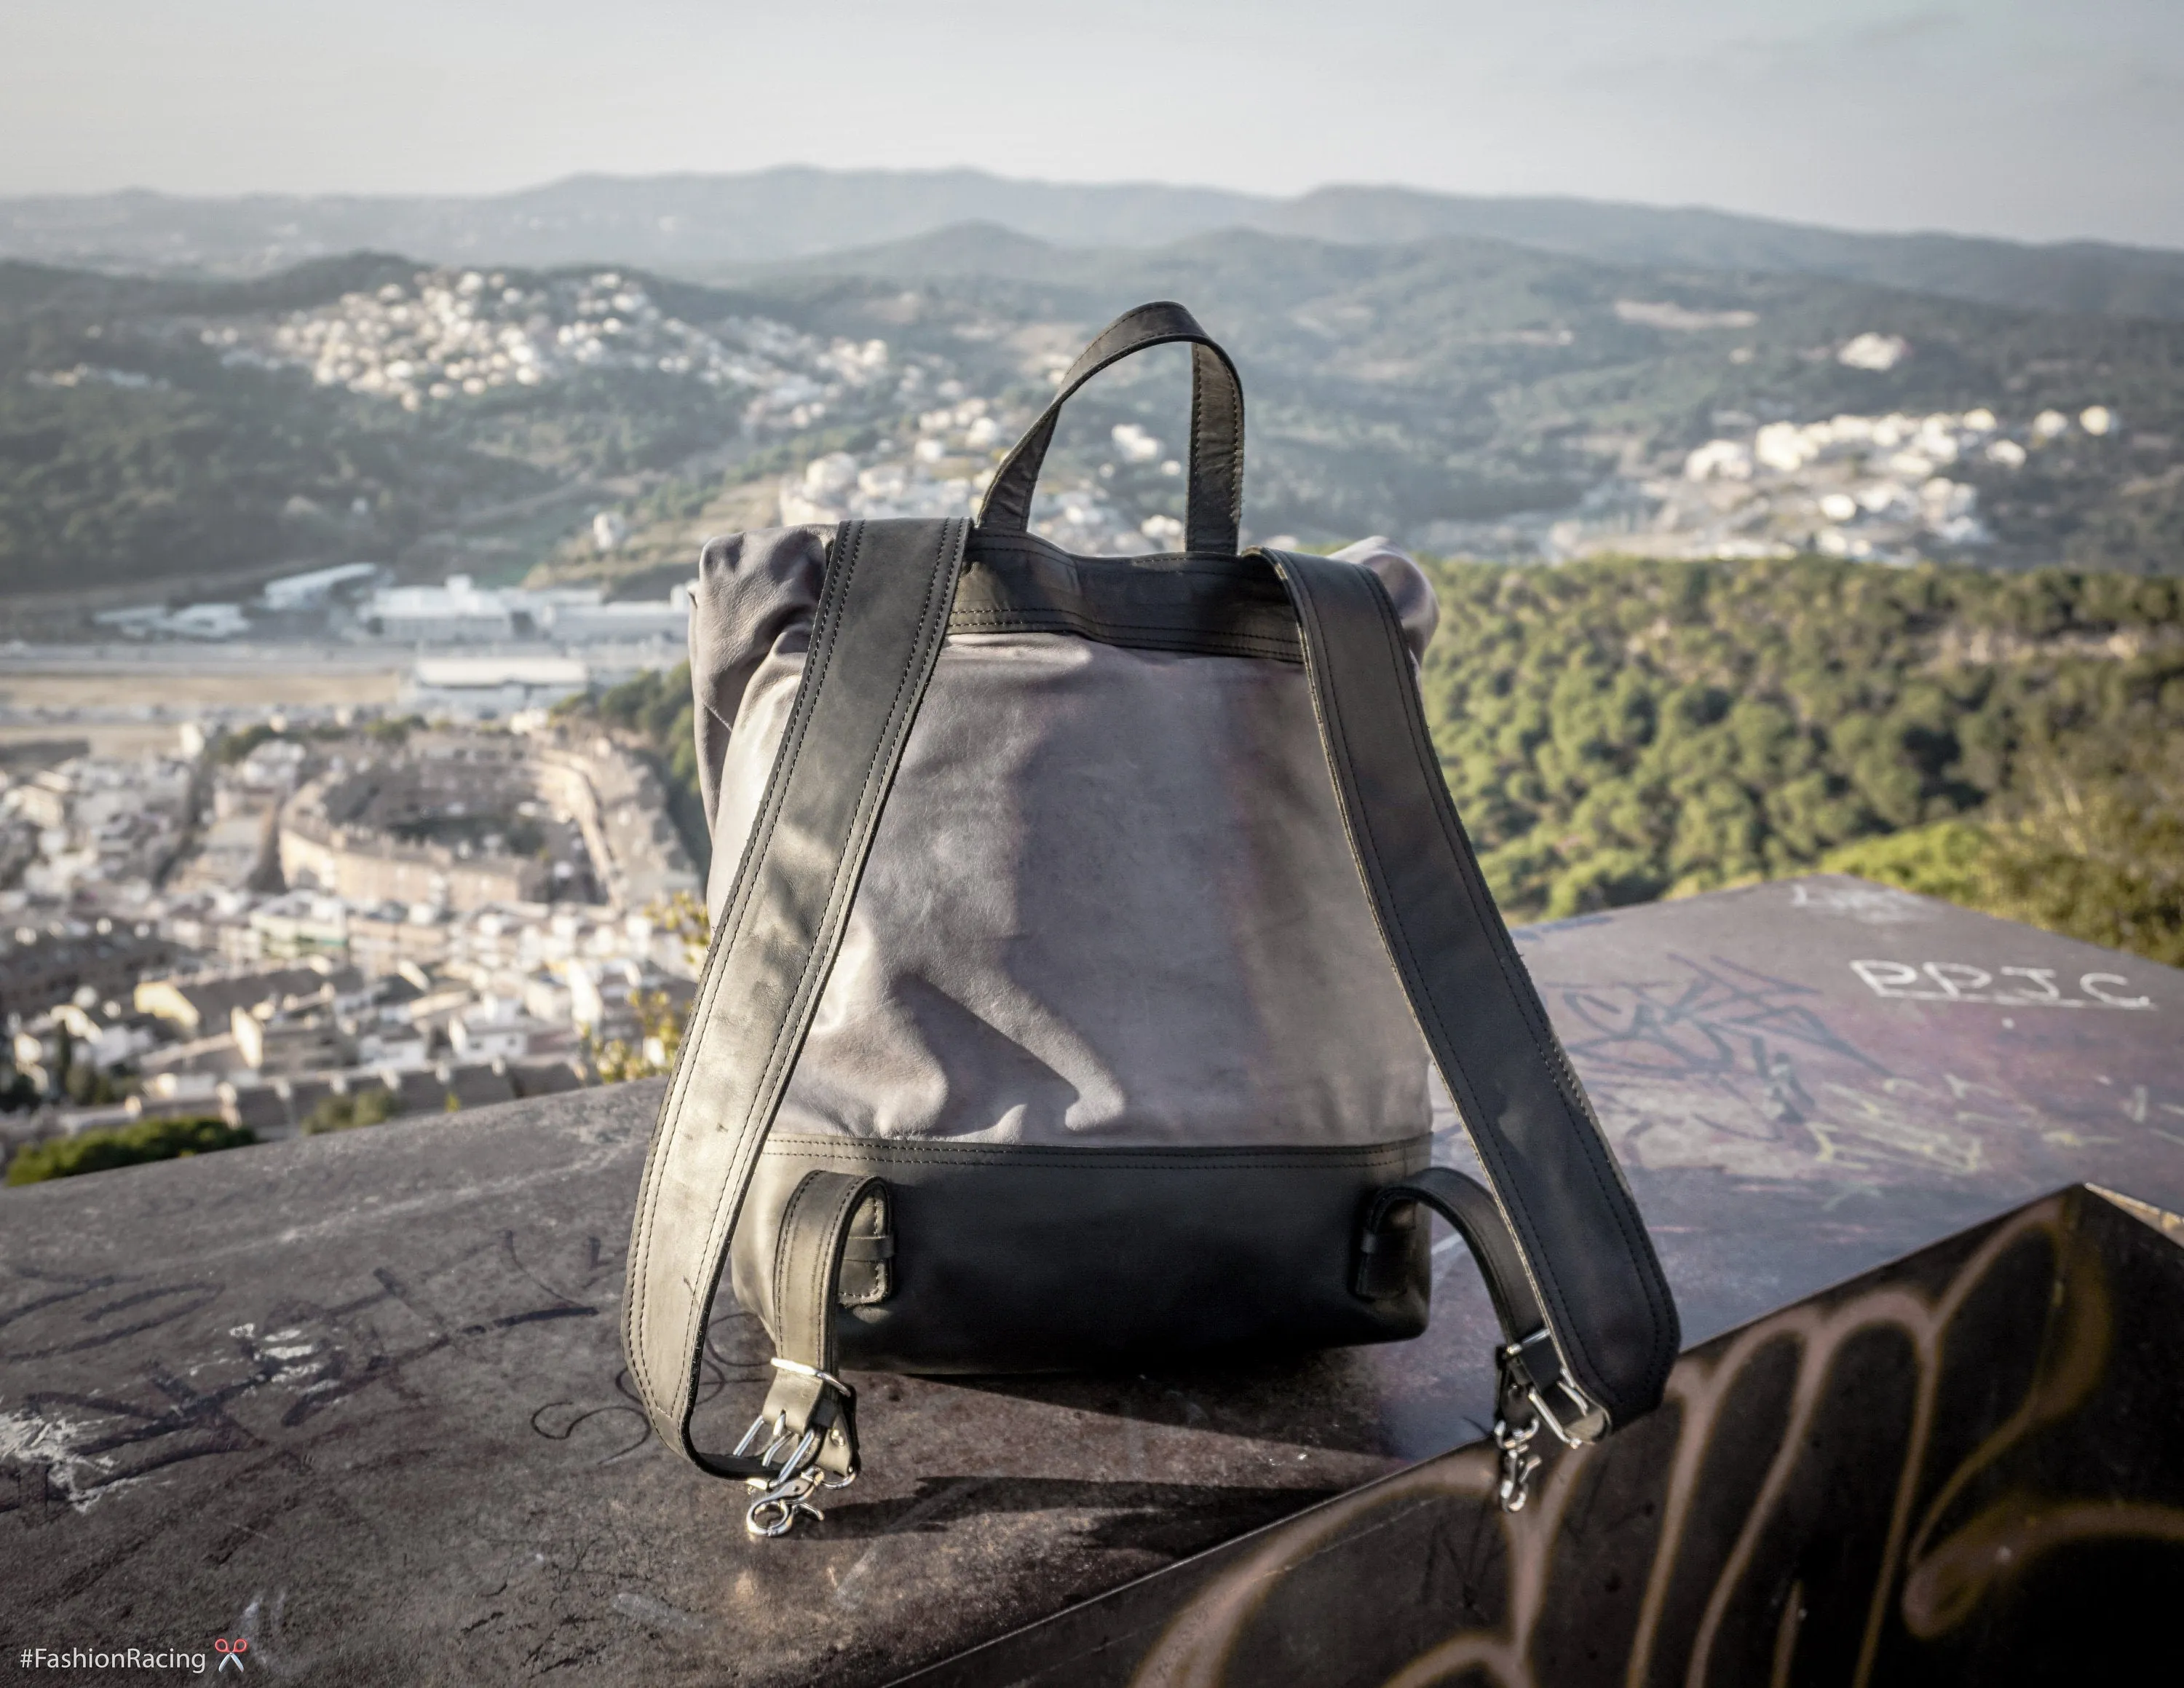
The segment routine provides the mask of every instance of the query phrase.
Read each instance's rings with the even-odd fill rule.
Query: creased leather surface
[[[801,1135],[1113,1144],[1358,1144],[1405,1138],[1424,1128],[1426,1054],[1378,935],[1349,852],[1301,674],[1287,662],[1125,649],[1067,634],[951,635],[912,729],[829,982],[778,1119],[779,1131]],[[707,546],[694,598],[691,642],[701,776],[715,825],[713,906],[725,897],[794,698],[824,567],[825,530],[798,528],[733,536]],[[1414,656],[1430,637],[1437,610],[1422,573],[1384,540],[1340,553],[1387,583]]]
[[[1352,1293],[1360,1216],[1376,1190],[1424,1170],[1432,1150],[1429,1137],[1347,1149],[1155,1151],[850,1140],[775,1134],[760,1158],[733,1255],[736,1299],[778,1333],[772,1262],[789,1195],[814,1169],[886,1182],[898,1246],[895,1292],[883,1305],[834,1308],[833,1337],[846,1368],[967,1373],[1086,1369],[1234,1350],[1263,1353],[1407,1339],[1425,1328],[1429,1288],[1428,1227],[1417,1225],[1393,1270],[1388,1294],[1370,1301]]]

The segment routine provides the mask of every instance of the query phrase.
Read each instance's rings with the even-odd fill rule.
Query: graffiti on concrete
[[[1970,1003],[2042,1009],[2105,1009],[2149,1012],[2156,1007],[2153,998],[2135,987],[2127,975],[2100,970],[2075,974],[2075,992],[2057,982],[2064,969],[2008,965],[1989,970],[1963,962],[1929,961],[1918,964],[1887,959],[1856,959],[1847,965],[1876,997],[1886,999]]]
[[[170,1467],[209,1457],[273,1449],[315,1432],[322,1416],[357,1400],[376,1399],[401,1410],[428,1399],[415,1369],[446,1351],[504,1342],[600,1313],[590,1292],[620,1276],[594,1237],[584,1238],[566,1266],[566,1288],[532,1266],[510,1230],[432,1263],[383,1265],[368,1272],[350,1295],[323,1300],[244,1286],[213,1277],[52,1272],[29,1262],[11,1266],[0,1300],[0,1361],[20,1383],[0,1404],[0,1514],[81,1512],[118,1489]],[[75,1383],[71,1361],[98,1350],[98,1387]]]
[[[1225,1688],[1300,1667],[1284,1615],[1313,1612],[1353,1680],[1415,1685],[1473,1680],[1507,1688],[1564,1681],[1872,1681],[1919,1679],[1927,1644],[2007,1652],[2015,1620],[2075,1586],[2092,1600],[2133,1551],[2173,1554],[2184,1540],[2176,1463],[2156,1453],[2177,1396],[2171,1378],[2132,1357],[2175,1311],[2184,1272],[2151,1255],[2173,1246],[2082,1190],[2021,1209],[1940,1272],[1915,1263],[1781,1311],[1683,1357],[1659,1411],[1608,1440],[1563,1456],[1525,1513],[1497,1510],[1492,1448],[1463,1450],[1359,1490],[1266,1532],[1182,1601],[1137,1665],[1133,1688]],[[1416,1585],[1391,1575],[1390,1556],[1424,1553]],[[2167,1476],[2141,1492],[2117,1492],[2123,1472]],[[2170,1299],[2159,1309],[2140,1304],[2158,1283]],[[2088,1462],[2072,1453],[2090,1445],[2115,1456]]]
[[[1780,978],[1719,956],[1699,958],[1667,953],[1650,977],[1607,983],[1542,981],[1568,1049],[1619,1151],[1646,1169],[1704,1168],[1756,1179],[1819,1181],[1847,1194],[1912,1172],[1951,1182],[2000,1168],[2045,1178],[2052,1152],[2114,1139],[2048,1115],[1990,1070],[1973,1077],[1950,1069],[1950,1045],[1936,1042],[1930,1059],[1905,1071],[1901,1042],[1888,1059],[1844,1027],[1858,1017],[1819,987]],[[1923,972],[1905,964],[1860,962],[1858,977],[1896,989],[1901,975],[1967,992],[1984,972]],[[2111,1008],[2133,1005],[2117,975],[2094,975],[2079,983],[2109,992]]]

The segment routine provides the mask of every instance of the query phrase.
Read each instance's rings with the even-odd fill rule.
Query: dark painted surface
[[[0,1193],[0,1644],[165,1646],[248,1632],[263,1675],[360,1683],[521,1680],[577,1666],[601,1681],[869,1682],[941,1658],[1474,1438],[1487,1406],[1489,1312],[1468,1260],[1445,1244],[1434,1329],[1415,1344],[1218,1374],[967,1383],[863,1378],[866,1475],[808,1535],[757,1546],[742,1534],[740,1490],[705,1482],[651,1443],[620,1384],[616,1321],[628,1215],[658,1087],[646,1084]],[[2184,1209],[2184,975],[1847,880],[1814,879],[1527,931],[1519,940],[1652,1221],[1694,1343],[2082,1177]],[[716,1325],[716,1434],[733,1438],[757,1402],[764,1351],[749,1322],[724,1305]]]
[[[1490,1447],[1443,1455],[922,1674],[916,1687],[1223,1688],[1491,1683],[1507,1688],[1671,1682],[1696,1685],[2031,1685],[2173,1672],[2175,1590],[2184,1572],[2184,1379],[2172,1359],[2184,1313],[2184,1221],[2082,1187],[2036,1203],[1685,1352],[1661,1409],[1617,1436],[1557,1460],[1521,1513],[1500,1512]]]

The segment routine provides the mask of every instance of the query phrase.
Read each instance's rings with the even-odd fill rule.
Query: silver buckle
[[[788,1431],[785,1412],[769,1423],[762,1412],[753,1423],[733,1451],[738,1457],[749,1456],[764,1436],[765,1445],[757,1456],[762,1464],[774,1468],[772,1475],[746,1478],[746,1486],[756,1493],[746,1512],[746,1530],[755,1537],[777,1538],[788,1534],[801,1516],[820,1522],[824,1513],[809,1500],[820,1488],[844,1489],[855,1481],[855,1473],[830,1478],[816,1462],[823,1438],[817,1428],[808,1428],[798,1435]],[[772,1362],[777,1368],[813,1378],[850,1400],[855,1391],[838,1378],[800,1363],[775,1358]]]
[[[1528,1501],[1529,1480],[1543,1463],[1540,1456],[1529,1451],[1529,1445],[1538,1433],[1540,1424],[1536,1419],[1515,1430],[1497,1413],[1492,1435],[1501,1456],[1496,1501],[1506,1513],[1522,1512]]]
[[[1497,1496],[1502,1510],[1513,1514],[1524,1509],[1531,1481],[1543,1461],[1530,1447],[1542,1427],[1565,1446],[1574,1448],[1597,1439],[1609,1427],[1607,1411],[1591,1400],[1568,1375],[1548,1330],[1544,1327],[1496,1351],[1500,1385],[1493,1439],[1501,1456]],[[1534,1363],[1535,1354],[1552,1367],[1552,1377],[1541,1384]],[[1550,1402],[1552,1397],[1568,1404],[1568,1417]]]

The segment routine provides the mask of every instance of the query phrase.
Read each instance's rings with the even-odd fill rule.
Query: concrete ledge
[[[0,1638],[7,1646],[192,1646],[248,1635],[252,1668],[276,1679],[364,1684],[521,1681],[574,1664],[600,1682],[877,1683],[939,1660],[1478,1436],[1487,1405],[1488,1308],[1468,1261],[1445,1245],[1432,1332],[1412,1344],[1225,1372],[980,1382],[862,1378],[868,1473],[808,1534],[755,1545],[743,1533],[740,1490],[702,1478],[655,1445],[622,1385],[616,1321],[627,1227],[657,1083],[570,1094],[0,1193]],[[1631,1176],[1696,1342],[2081,1178],[2184,1210],[2184,975],[1848,880],[1814,879],[1528,930],[1520,944]],[[758,1400],[766,1350],[752,1321],[723,1301],[712,1329],[712,1434],[731,1440]],[[1445,1119],[1440,1153],[1464,1154]]]

